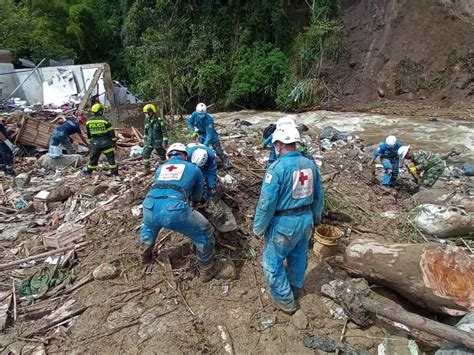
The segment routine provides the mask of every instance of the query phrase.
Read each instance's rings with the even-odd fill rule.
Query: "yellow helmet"
[[[143,111],[144,113],[148,113],[150,110],[154,112],[155,113],[157,113],[157,109],[155,105],[153,104],[148,104],[143,107]]]
[[[103,111],[105,111],[105,107],[104,105],[100,103],[97,103],[92,106],[91,110],[93,113],[97,113],[102,110]]]

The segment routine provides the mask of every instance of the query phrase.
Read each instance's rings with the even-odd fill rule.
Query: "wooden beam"
[[[81,111],[85,108],[92,92],[94,89],[104,70],[103,68],[97,68],[92,79],[78,107],[78,110]]]

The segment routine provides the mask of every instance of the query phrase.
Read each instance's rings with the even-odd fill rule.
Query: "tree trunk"
[[[362,277],[372,282],[386,286],[394,290],[416,304],[438,313],[454,315],[462,315],[469,311],[474,311],[474,261],[467,252],[460,248],[431,243],[421,244],[394,244],[382,243],[368,239],[357,239],[348,246],[345,254],[346,268],[351,275]]]

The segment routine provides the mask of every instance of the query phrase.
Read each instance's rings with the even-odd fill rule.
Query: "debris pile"
[[[446,339],[470,346],[471,337],[459,340],[465,333],[456,332],[454,337],[439,337],[440,333],[433,333],[396,319],[398,328],[386,313],[373,324],[374,312],[365,308],[388,310],[395,303],[412,311],[432,321],[439,312],[472,312],[473,268],[468,229],[449,230],[448,246],[440,238],[448,237],[423,227],[410,213],[413,207],[431,203],[447,206],[464,204],[464,211],[472,218],[467,176],[445,178],[439,191],[447,188],[448,194],[429,195],[423,190],[414,195],[403,183],[389,192],[379,187],[377,174],[368,165],[370,158],[365,143],[349,134],[330,138],[331,148],[323,148],[317,136],[309,134],[306,144],[319,162],[326,195],[323,223],[337,227],[341,234],[331,255],[322,260],[311,252],[306,279],[306,294],[299,300],[300,310],[291,317],[275,310],[259,263],[263,242],[252,235],[253,217],[269,151],[262,150],[259,128],[240,122],[237,136],[234,129],[221,133],[223,144],[233,163],[232,171],[218,170],[223,202],[231,209],[237,228],[216,230],[217,257],[231,259],[237,268],[237,280],[215,280],[206,285],[198,281],[195,257],[189,240],[174,232],[161,230],[155,247],[156,261],[145,271],[140,267],[138,257],[138,237],[142,215],[141,205],[152,181],[151,175],[143,178],[140,158],[133,154],[143,137],[137,129],[116,129],[121,180],[99,173],[87,178],[78,176],[80,162],[47,169],[38,165],[35,157],[18,157],[16,178],[3,177],[0,193],[0,330],[0,351],[22,353],[34,347],[36,351],[126,352],[133,348],[146,353],[158,348],[167,353],[198,351],[207,352],[246,353],[261,351],[276,353],[308,351],[305,347],[327,351],[341,350],[350,353],[371,353],[391,347],[393,338],[416,351],[434,351]],[[377,286],[372,289],[354,286],[368,302],[358,302],[355,296],[345,305],[324,286],[339,278],[345,287],[351,276],[363,277]],[[402,174],[401,182],[410,177]],[[218,205],[217,210],[229,212]]]

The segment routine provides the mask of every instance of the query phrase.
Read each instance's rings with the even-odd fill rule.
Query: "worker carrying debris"
[[[212,147],[218,156],[222,161],[226,169],[230,169],[232,165],[227,155],[222,148],[219,135],[215,129],[213,117],[207,112],[207,108],[204,103],[200,103],[196,106],[196,110],[188,119],[188,128],[192,135],[192,139],[198,139],[199,143]]]
[[[165,121],[157,115],[157,109],[155,105],[151,104],[148,104],[143,107],[143,111],[145,114],[144,139],[143,159],[144,165],[144,174],[147,175],[150,173],[150,157],[154,149],[159,155],[161,160],[160,163],[164,163],[166,160],[166,147],[168,144],[168,136]]]
[[[217,162],[216,157],[214,151],[210,148],[202,144],[191,143],[186,146],[186,148],[189,161],[198,167],[203,175],[204,183],[204,190],[203,195],[204,201],[209,201],[213,196],[217,186]]]
[[[113,175],[118,176],[118,165],[115,160],[115,147],[117,138],[116,138],[114,129],[108,120],[104,115],[105,108],[102,104],[98,103],[92,106],[91,110],[93,115],[88,118],[86,124],[87,135],[90,140],[92,147],[90,161],[85,172],[87,174],[91,174],[97,167],[100,156],[102,153],[106,155],[110,170]]]
[[[0,171],[1,171],[8,175],[15,176],[16,174],[14,170],[14,157],[13,153],[14,149],[14,145],[12,143],[10,136],[5,127],[1,122],[0,125]]]
[[[273,135],[273,141],[278,158],[267,170],[261,189],[261,193],[256,210],[253,228],[253,232],[259,237],[264,235],[265,241],[262,263],[265,277],[270,288],[273,298],[282,311],[290,314],[296,311],[295,300],[303,294],[304,276],[307,266],[308,243],[312,233],[312,228],[320,222],[323,205],[323,189],[318,169],[314,162],[302,156],[297,150],[296,144],[300,141],[300,135],[295,126],[287,125],[280,129],[277,129]],[[284,265],[285,259],[287,263],[286,270]]]
[[[398,153],[401,159],[407,159],[412,161],[414,165],[409,168],[410,173],[414,176],[418,183],[426,187],[432,187],[441,176],[444,173],[445,166],[441,156],[428,151],[421,151],[413,152],[410,148],[410,146],[403,146],[398,149]],[[445,156],[447,158],[452,155],[459,154],[455,150]]]
[[[187,160],[188,154],[185,146],[180,143],[174,143],[167,150],[168,161],[157,169],[154,178],[154,182],[143,203],[143,222],[140,237],[140,248],[142,264],[146,265],[152,262],[152,252],[159,231],[164,228],[178,232],[190,238],[195,246],[199,266],[200,278],[203,282],[207,282],[216,276],[222,267],[222,263],[214,260],[214,247],[215,241],[213,235],[214,229],[207,219],[187,203],[198,203],[202,200],[203,186],[203,177],[199,168]]]
[[[380,144],[378,149],[374,153],[371,161],[371,165],[374,165],[376,158],[380,156],[381,163],[384,169],[384,173],[382,181],[382,185],[387,186],[395,186],[399,171],[399,157],[398,150],[402,147],[402,143],[393,135],[389,135],[384,142]]]
[[[86,122],[85,117],[81,116],[77,117],[77,118],[73,116],[52,131],[50,145],[50,147],[57,147],[58,151],[61,144],[66,148],[68,154],[74,154],[75,152],[71,143],[70,137],[74,134],[78,134],[84,145],[89,146],[89,144],[83,135],[80,126]]]

